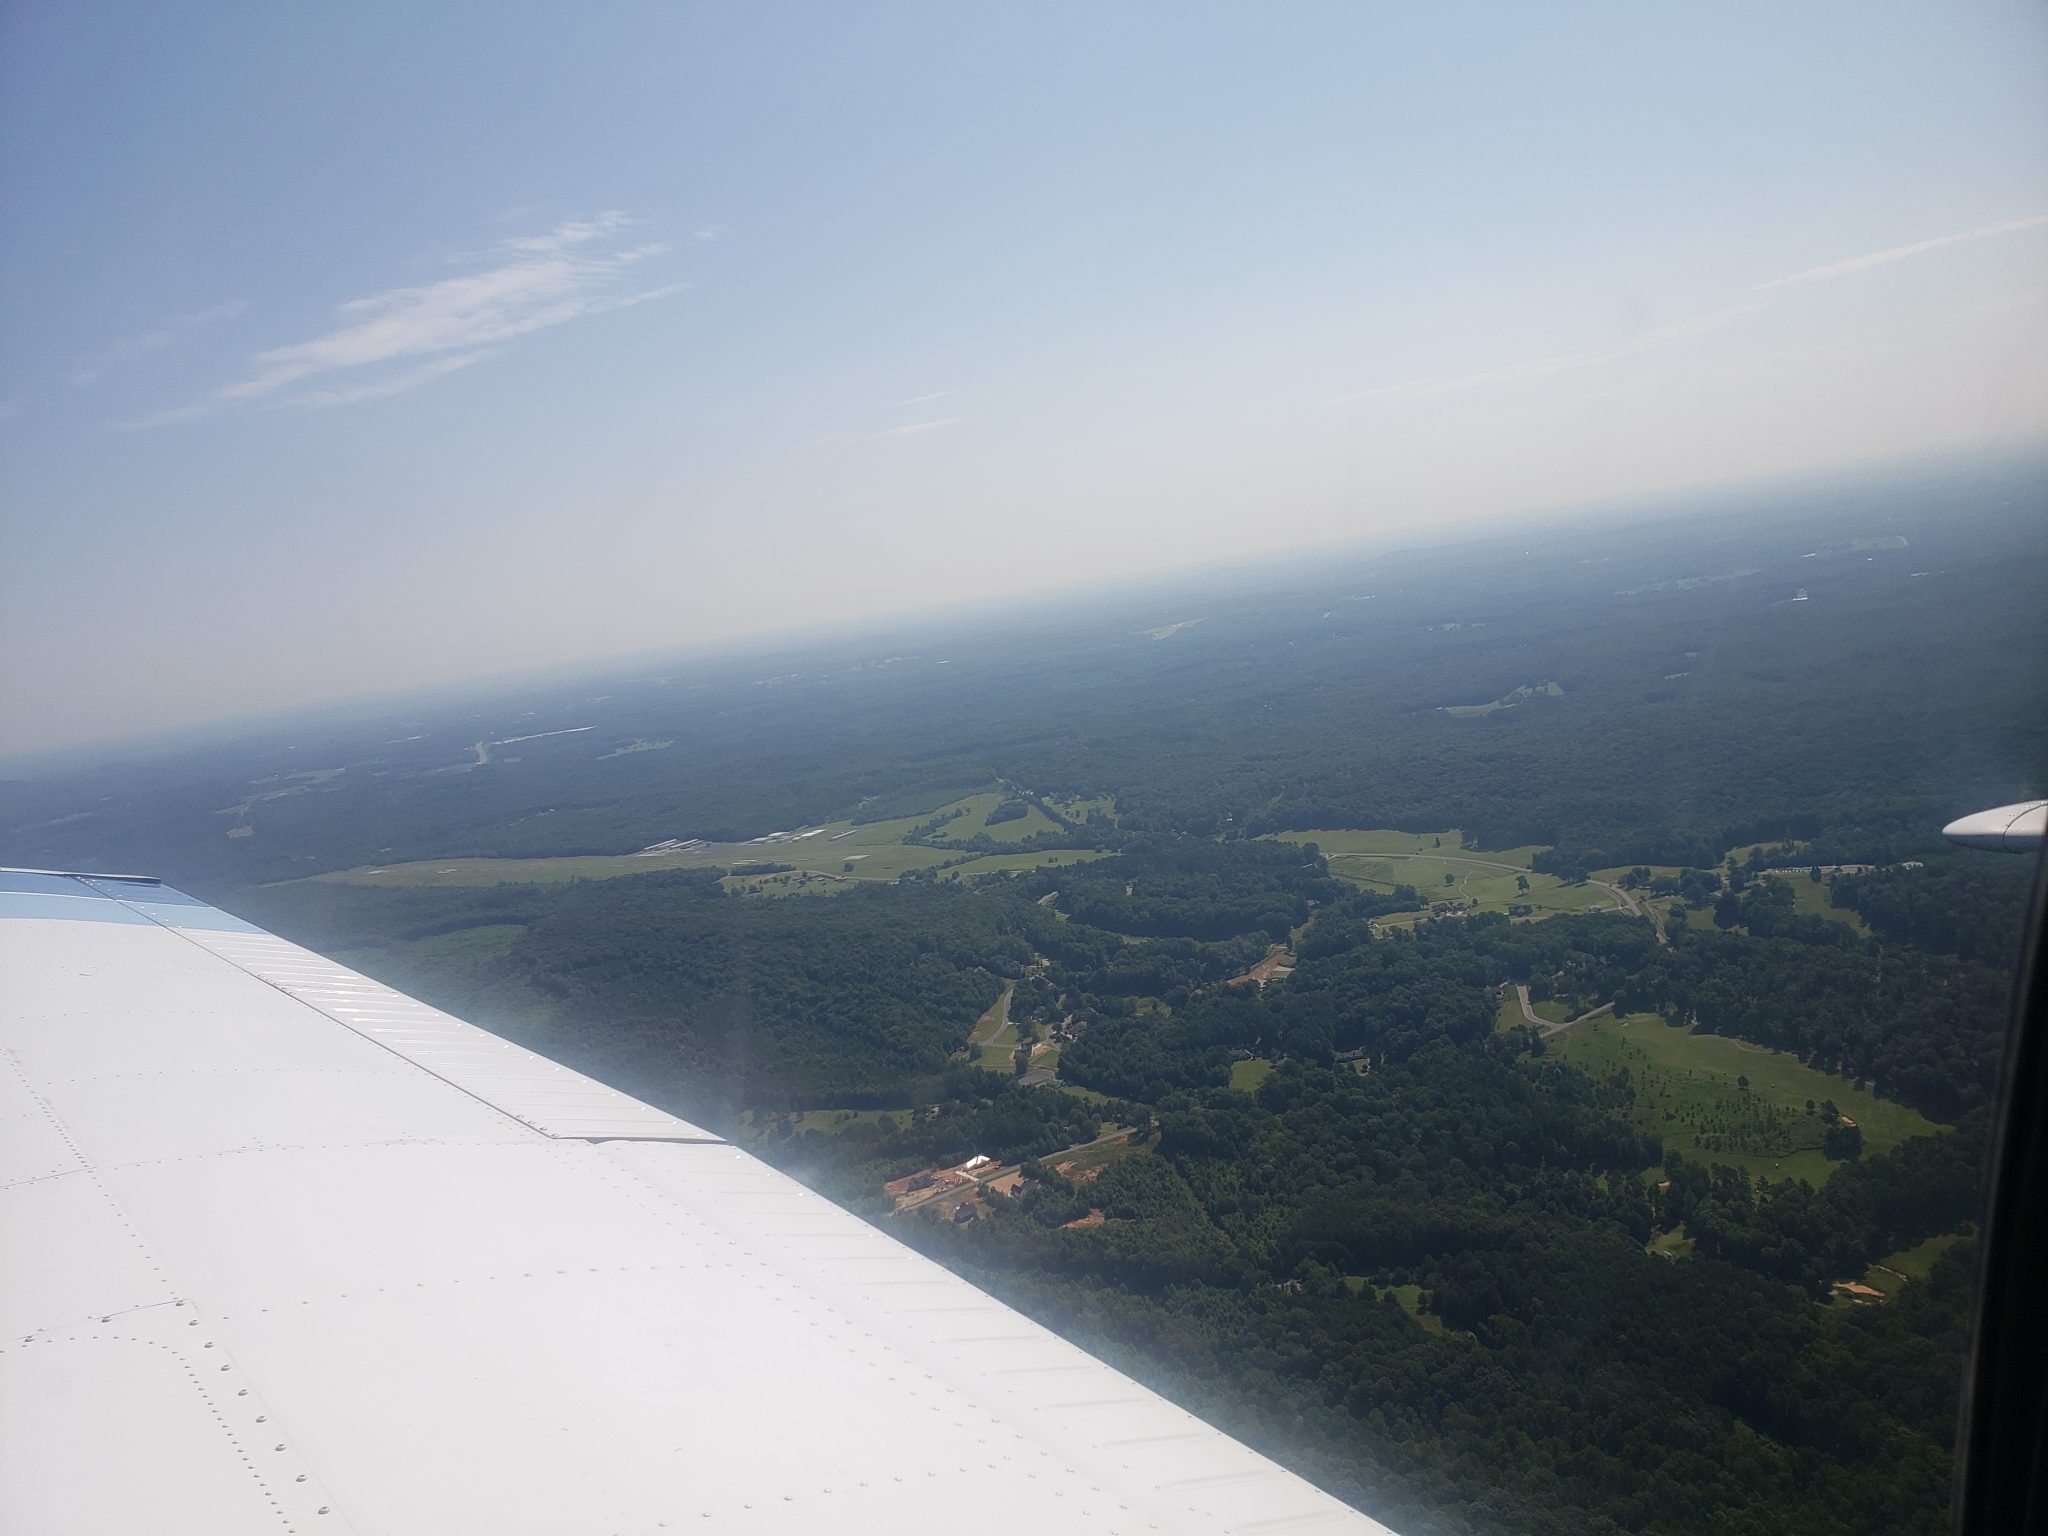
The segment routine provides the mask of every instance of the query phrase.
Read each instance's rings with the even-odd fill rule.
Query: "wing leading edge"
[[[702,1128],[688,1125],[151,881],[0,871],[0,1445],[0,1503],[12,1528],[45,1532],[661,1532],[1294,1532],[1380,1533],[1384,1528]]]

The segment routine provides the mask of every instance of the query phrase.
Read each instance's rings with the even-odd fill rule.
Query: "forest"
[[[736,841],[838,817],[921,816],[998,779],[1039,799],[1111,797],[1121,832],[1204,837],[1326,827],[1462,828],[1483,847],[1547,846],[1586,870],[1631,863],[1712,867],[1730,847],[1802,837],[1830,862],[1898,862],[1955,809],[2020,799],[2048,755],[2048,688],[2035,661],[2048,637],[2037,582],[2043,466],[2028,459],[1938,466],[1760,493],[1712,509],[1639,507],[1629,516],[1439,546],[1337,555],[1310,565],[1248,563],[1220,576],[995,612],[977,626],[931,621],[853,639],[714,657],[657,658],[584,678],[544,680],[486,697],[336,709],[200,746],[158,746],[92,762],[0,766],[0,859],[31,867],[144,869],[215,896],[256,884],[389,860],[629,852],[671,836]],[[1475,717],[1448,711],[1544,680],[1558,687]],[[1056,837],[1102,847],[1101,822]],[[1202,622],[1154,640],[1152,627],[1194,618]],[[1880,534],[1905,546],[1858,549]]]
[[[359,709],[115,762],[23,770],[7,784],[0,858],[39,866],[149,868],[277,932],[728,1135],[1409,1536],[1497,1533],[1933,1533],[1944,1526],[1986,1142],[2027,870],[1939,842],[1948,816],[2039,791],[2048,757],[2039,469],[2006,466],[1434,548],[1239,571],[1164,588],[780,651],[668,661],[476,699]],[[925,863],[892,880],[815,879],[763,896],[713,869],[412,888],[306,878],[426,859],[628,853],[668,837],[741,841],[835,822],[902,821]],[[1283,831],[1419,833],[1588,897],[1589,911],[1432,915],[1430,889],[1356,879]],[[960,1221],[895,1209],[883,1183],[982,1154],[1022,1172]],[[1655,1110],[1673,1083],[1798,1131],[1796,1173]],[[1633,1043],[1739,1044],[1741,1068],[1701,1082],[1577,1043],[1609,1025]],[[1808,1087],[1769,1101],[1761,1062]],[[1636,913],[1593,879],[1656,904]],[[976,822],[947,809],[990,794]]]
[[[741,1139],[910,1241],[1405,1531],[1937,1531],[1942,1520],[2003,976],[1993,962],[1838,922],[1773,927],[1782,903],[1758,882],[1725,927],[1590,913],[1522,923],[1496,915],[1374,928],[1381,916],[1414,917],[1413,895],[1356,892],[1296,844],[1194,840],[1139,846],[1076,871],[765,901],[725,893],[710,875],[659,875],[545,887],[399,892],[304,881],[247,894],[249,914]],[[1629,1114],[1637,1085],[1562,1062],[1536,1030],[1497,1025],[1501,988],[1519,982],[1570,1007],[1614,999],[1665,1029],[1713,1031],[1792,1054],[1835,1080],[1911,1101],[1946,1130],[1873,1155],[1838,1139],[1825,1182],[1762,1178],[1668,1149]],[[1006,977],[1017,1006],[1081,1024],[1048,1088],[963,1063],[959,1047]],[[966,1225],[892,1216],[880,1182],[979,1153],[1025,1168],[1021,1193]],[[1832,1303],[1832,1283],[1933,1238],[1950,1244],[1928,1274],[1879,1307]],[[1262,989],[1227,983],[1269,945],[1258,914],[1296,900],[1293,976]],[[1937,857],[1887,877],[1904,914],[1971,867]],[[1121,1126],[1117,1155],[1088,1174],[1061,1174],[1052,1159]],[[1985,919],[2014,928],[2023,886],[1985,867]],[[1277,1064],[1253,1092],[1232,1087],[1232,1065],[1252,1056]],[[1126,934],[1147,926],[1230,936]]]

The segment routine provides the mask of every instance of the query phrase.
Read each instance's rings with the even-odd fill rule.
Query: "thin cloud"
[[[1343,405],[1372,400],[1426,400],[1465,390],[1607,365],[1718,332],[1744,316],[1766,307],[1770,300],[1749,299],[1726,308],[1686,318],[1643,333],[1620,347],[1550,356],[1459,376],[1410,379],[1340,395],[1332,404]],[[1747,293],[1762,294],[1803,284],[1832,279],[1985,238],[2048,227],[2048,214],[2034,215],[1903,245],[1807,269],[1752,286]]]
[[[307,408],[320,408],[351,404],[399,395],[471,366],[494,355],[492,349],[479,350],[430,360],[412,369],[371,382],[307,391],[284,398],[282,404]]]
[[[112,423],[116,429],[124,431],[143,431],[200,419],[212,415],[218,407],[211,403],[196,403],[167,409]]]
[[[1601,366],[1649,353],[1725,329],[1743,316],[1763,306],[1752,302],[1690,317],[1647,331],[1618,347],[1594,351],[1560,354],[1464,375],[1406,380],[1338,396],[1336,405],[1379,399],[1426,400],[1473,388],[1483,387]]]
[[[498,262],[483,270],[421,286],[403,287],[344,303],[339,309],[349,322],[309,340],[257,353],[251,376],[220,391],[217,398],[227,403],[257,399],[302,380],[446,352],[468,351],[656,297],[675,288],[633,293],[617,292],[618,278],[634,264],[666,251],[660,244],[606,249],[630,220],[610,212],[591,220],[562,223],[546,234],[510,239],[497,247]]]
[[[890,403],[885,409],[898,409],[956,396],[959,390],[954,389],[946,389],[916,396]]]
[[[509,238],[466,260],[478,269],[427,284],[394,288],[339,304],[340,324],[306,340],[253,354],[245,377],[215,391],[203,401],[124,424],[131,427],[164,425],[275,398],[302,406],[333,406],[391,397],[473,365],[519,336],[669,296],[687,285],[675,282],[636,290],[628,285],[633,268],[669,252],[663,243],[627,243],[624,237],[635,221],[616,211],[565,222],[539,234]]]
[[[118,339],[75,366],[71,375],[72,385],[83,388],[96,384],[106,373],[168,348],[181,340],[246,312],[249,307],[247,300],[235,299],[197,312],[173,317],[145,331]]]
[[[869,434],[870,440],[893,438],[923,434],[961,424],[966,418],[949,417],[901,425]]]
[[[1905,260],[1940,249],[2007,234],[2048,227],[2048,214],[2037,214],[1890,248],[1810,268],[1756,285],[1750,291],[1763,292],[1809,282],[1826,280]]]

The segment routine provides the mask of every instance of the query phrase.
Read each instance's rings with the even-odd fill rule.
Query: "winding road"
[[[1516,984],[1515,989],[1522,1014],[1528,1023],[1536,1028],[1543,1037],[1551,1036],[1586,1020],[1610,1013],[1615,1005],[1611,1002],[1600,1005],[1571,1020],[1560,1022],[1546,1020],[1535,1014],[1532,1007],[1528,987],[1524,984]]]

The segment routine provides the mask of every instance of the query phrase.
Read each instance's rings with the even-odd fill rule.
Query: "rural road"
[[[1586,1020],[1611,1012],[1614,1005],[1610,1002],[1589,1010],[1576,1018],[1563,1022],[1548,1021],[1535,1014],[1532,1007],[1527,985],[1515,984],[1515,990],[1522,1014],[1529,1024],[1536,1027],[1541,1035],[1547,1037]]]

